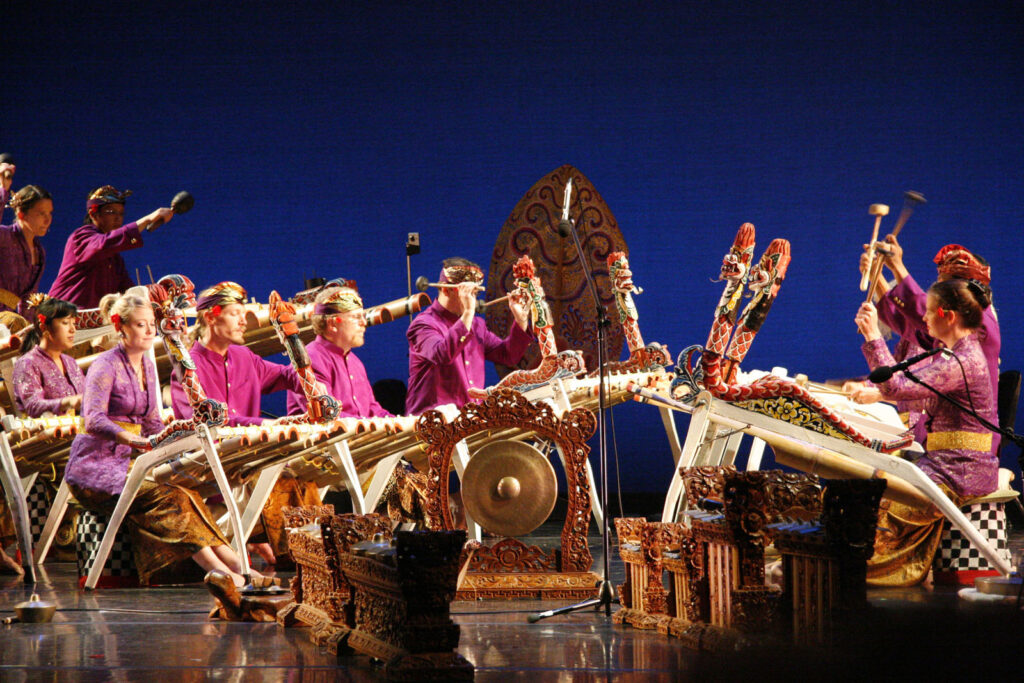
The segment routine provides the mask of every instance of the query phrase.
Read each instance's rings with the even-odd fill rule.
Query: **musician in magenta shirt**
[[[95,308],[105,294],[125,291],[134,285],[120,252],[139,248],[143,244],[141,231],[154,229],[173,218],[173,209],[160,208],[134,222],[124,225],[125,202],[131,191],[120,192],[112,186],[107,185],[92,191],[87,201],[87,223],[73,232],[66,242],[62,263],[50,291],[51,296],[72,302],[81,308]]]
[[[515,297],[509,299],[509,306],[514,322],[507,337],[502,339],[488,330],[483,319],[476,318],[477,294],[483,281],[483,273],[479,266],[462,258],[449,258],[444,261],[439,282],[458,286],[439,288],[438,298],[414,319],[407,332],[410,348],[410,374],[406,408],[407,414],[419,414],[436,406],[449,403],[461,406],[473,399],[470,394],[485,389],[485,360],[511,366],[519,362],[534,337],[528,332],[529,308]]]
[[[357,291],[351,288],[334,286],[326,289],[317,295],[311,320],[316,339],[306,346],[314,374],[327,387],[327,393],[342,403],[339,417],[381,417],[392,416],[375,399],[364,366],[352,350],[363,345],[366,327],[366,319],[362,301]],[[307,402],[302,392],[289,391],[287,405],[289,414],[301,414],[307,410]]]
[[[52,222],[53,204],[50,194],[45,190],[34,185],[27,185],[17,192],[10,201],[16,219],[12,225],[0,225],[0,320],[15,332],[24,327],[25,321],[11,315],[14,311],[24,316],[27,312],[26,297],[36,292],[45,264],[45,250],[40,241],[47,233]],[[6,200],[7,193],[1,199]]]
[[[886,251],[881,256],[897,281],[893,288],[882,293],[877,304],[878,319],[915,348],[928,350],[936,347],[937,341],[928,331],[924,318],[927,305],[927,294],[909,273],[903,262],[903,251],[895,237],[889,235],[881,245]],[[960,245],[950,244],[939,250],[935,257],[939,282],[954,279],[972,280],[985,288],[991,288],[991,269],[985,260]],[[974,333],[987,363],[993,395],[998,397],[999,357],[1001,346],[1001,334],[994,308],[990,303],[983,310],[980,325]],[[1001,436],[993,434],[992,452],[997,453]]]
[[[996,399],[989,376],[988,362],[982,350],[978,331],[982,323],[984,309],[990,305],[991,290],[974,280],[950,279],[932,285],[928,292],[924,317],[928,334],[956,356],[950,358],[935,356],[936,360],[915,373],[924,382],[966,406],[970,406],[989,423],[997,424]],[[915,462],[959,507],[968,504],[972,498],[986,495],[997,488],[998,462],[992,450],[993,432],[975,417],[933,394],[928,388],[898,374],[878,385],[883,397],[890,400],[907,399],[924,401],[929,418],[927,424],[926,453]],[[943,515],[934,508],[924,511],[885,500],[881,509],[874,555],[868,565],[868,581],[880,585],[912,585],[922,580],[928,572],[941,536]],[[875,306],[865,302],[856,316],[856,324],[866,340],[862,348],[871,369],[893,364],[893,360],[879,331]]]
[[[75,437],[65,472],[65,481],[78,503],[87,509],[106,515],[111,514],[124,487],[132,462],[133,449],[148,450],[148,437],[158,433],[164,426],[159,413],[159,385],[155,366],[146,355],[151,348],[156,335],[155,319],[145,289],[136,288],[117,298],[108,298],[104,313],[114,326],[120,340],[117,346],[99,355],[91,366],[87,377],[82,410],[86,430]],[[248,569],[243,567],[198,494],[181,486],[146,481],[136,495],[126,518],[126,525],[132,536],[133,553],[141,584],[148,584],[152,577],[191,557],[206,570],[216,569],[229,575],[236,585],[242,585]]]
[[[190,350],[199,382],[207,396],[228,405],[228,424],[233,426],[262,424],[265,420],[260,415],[261,395],[283,390],[302,391],[301,381],[293,367],[273,363],[258,356],[243,345],[246,326],[244,303],[247,296],[246,290],[234,282],[222,282],[201,292],[196,305],[197,314],[196,341]],[[262,514],[263,527],[269,543],[256,545],[253,549],[270,564],[275,565],[279,557],[287,555],[287,541],[281,507],[285,505],[295,507],[322,504],[316,486],[309,482],[299,482],[292,477],[283,475],[275,485]],[[192,418],[192,409],[178,378],[172,378],[171,388],[173,409],[177,419]]]
[[[58,414],[80,409],[85,382],[84,376],[76,361],[66,353],[74,346],[75,327],[77,308],[68,302],[47,297],[36,308],[33,322],[23,341],[22,354],[15,363],[12,381],[17,408],[31,418],[40,417],[47,413]]]

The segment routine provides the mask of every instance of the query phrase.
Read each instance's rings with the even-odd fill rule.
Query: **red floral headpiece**
[[[976,280],[983,285],[990,286],[991,282],[991,267],[982,264],[974,254],[961,245],[955,244],[949,244],[940,249],[934,259],[939,274],[954,278],[971,279]]]

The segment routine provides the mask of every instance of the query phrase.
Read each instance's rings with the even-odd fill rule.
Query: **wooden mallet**
[[[921,193],[914,191],[906,191],[904,194],[904,204],[891,234],[893,237],[897,237],[916,207],[921,204],[925,204],[926,200]],[[873,298],[879,276],[880,276],[883,263],[883,259],[879,259],[874,262],[869,281],[869,288],[865,302],[871,302]]]
[[[860,291],[867,291],[869,282],[869,278],[875,253],[874,243],[878,240],[881,218],[889,214],[889,206],[884,204],[873,204],[869,206],[869,215],[875,216],[874,226],[871,239],[869,243],[870,248],[868,252],[868,262],[860,284]]]

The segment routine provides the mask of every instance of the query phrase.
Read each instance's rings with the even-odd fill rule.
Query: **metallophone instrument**
[[[314,481],[323,493],[329,487],[344,483],[352,499],[354,510],[360,514],[372,512],[402,456],[415,446],[413,434],[415,419],[401,416],[390,418],[337,418],[339,405],[333,397],[316,393],[322,388],[315,380],[301,337],[304,333],[312,336],[309,318],[313,304],[298,305],[284,301],[274,292],[267,307],[247,304],[246,346],[267,353],[278,351],[283,344],[302,381],[308,407],[307,414],[280,418],[255,426],[236,427],[214,426],[210,436],[233,482],[254,481],[245,503],[241,518],[242,537],[247,539],[254,527],[276,481],[287,466],[298,479]],[[195,454],[184,456],[159,468],[154,474],[156,481],[179,483],[196,489],[201,493],[211,493],[209,479],[201,459]],[[430,299],[425,294],[367,309],[368,322],[387,322],[401,315],[419,310]],[[362,484],[372,474],[370,488],[364,496]]]
[[[835,392],[819,389],[817,395],[797,382],[772,375],[760,375],[745,385],[738,382],[740,365],[777,292],[788,261],[788,248],[774,241],[757,267],[750,269],[754,240],[754,226],[744,223],[723,262],[722,277],[727,282],[706,347],[690,347],[681,352],[669,395],[661,394],[636,386],[630,388],[638,400],[692,415],[678,468],[732,464],[744,432],[772,445],[778,462],[823,476],[841,478],[885,478],[888,484],[885,496],[914,506],[936,506],[1002,574],[1007,575],[1012,570],[935,483],[911,462],[890,454],[896,451],[922,452],[898,419],[887,424],[865,416],[862,405],[853,413],[840,413],[826,402]],[[662,518],[663,522],[675,522],[683,488],[678,469],[667,494]],[[749,275],[755,294],[736,323],[736,309]],[[702,356],[699,368],[692,360],[698,352]],[[733,326],[738,328],[730,343]]]

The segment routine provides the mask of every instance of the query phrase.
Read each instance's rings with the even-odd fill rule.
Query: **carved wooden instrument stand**
[[[427,515],[429,528],[451,530],[454,526],[448,505],[449,495],[448,482],[453,450],[460,441],[491,432],[513,433],[518,430],[554,442],[563,455],[569,500],[559,548],[547,551],[512,538],[504,538],[492,545],[484,545],[475,552],[465,579],[458,593],[458,599],[488,598],[585,599],[594,596],[601,577],[590,571],[593,559],[586,540],[590,520],[589,489],[586,473],[588,448],[586,442],[596,429],[596,419],[590,411],[579,409],[568,411],[559,419],[549,405],[533,405],[518,392],[502,389],[492,394],[481,404],[469,404],[449,423],[439,411],[427,411],[420,418],[417,429],[428,458]]]

